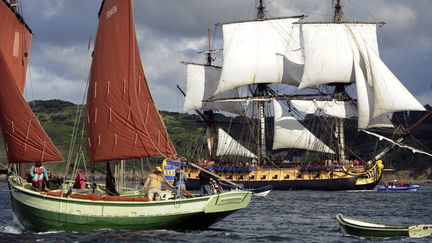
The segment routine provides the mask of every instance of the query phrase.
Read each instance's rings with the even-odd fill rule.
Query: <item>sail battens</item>
[[[273,99],[274,117],[274,131],[273,150],[288,148],[295,148],[315,151],[334,154],[335,152],[326,145],[296,120],[287,110],[283,109],[279,102]]]
[[[105,0],[101,10],[90,74],[90,81],[88,94],[92,94],[96,87],[95,83],[97,80],[98,93],[105,94],[109,91],[109,96],[104,97],[100,95],[93,99],[88,97],[87,103],[90,114],[98,109],[107,110],[112,107],[114,118],[110,121],[110,112],[99,112],[96,123],[90,118],[87,124],[87,137],[99,146],[89,146],[90,161],[97,162],[111,160],[147,157],[162,157],[175,158],[176,154],[151,96],[144,73],[141,61],[135,33],[131,1]],[[111,11],[115,8],[115,13]],[[115,149],[111,146],[115,145]],[[104,17],[109,15],[109,18]]]
[[[6,149],[7,156],[9,163],[32,163],[39,160],[48,161],[63,161],[63,157],[51,141],[43,129],[22,95],[20,88],[12,72],[4,55],[0,51],[0,82],[2,86],[0,90],[0,119],[0,125]]]
[[[223,37],[224,43],[223,54],[224,58],[222,71],[219,83],[215,94],[219,94],[225,91],[246,85],[261,83],[283,83],[298,86],[303,70],[303,57],[301,52],[299,26],[292,23],[299,21],[298,17],[289,19],[279,19],[248,22],[223,25]]]

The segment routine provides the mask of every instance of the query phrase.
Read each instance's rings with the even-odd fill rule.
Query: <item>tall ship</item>
[[[406,133],[388,138],[381,133],[391,131],[395,127],[389,117],[392,113],[402,111],[425,111],[425,109],[403,85],[380,58],[378,45],[377,30],[384,23],[372,22],[349,22],[344,17],[340,1],[335,1],[333,20],[329,22],[308,22],[305,16],[267,18],[263,0],[257,8],[257,19],[220,24],[223,34],[223,61],[221,66],[214,65],[211,47],[206,53],[207,62],[202,64],[185,62],[187,71],[184,111],[195,111],[206,126],[206,137],[209,153],[201,153],[192,158],[186,158],[207,167],[223,178],[242,184],[249,189],[270,185],[276,190],[340,190],[373,189],[381,178],[384,167],[382,158],[396,147],[404,147],[430,156],[431,154],[411,147],[403,143],[404,136],[414,128],[406,129]],[[355,138],[359,132],[391,143],[379,149],[365,158],[360,155],[358,148],[348,146],[356,144],[346,142]],[[186,166],[189,190],[199,188],[197,169]],[[223,120],[216,112],[227,112],[232,114]],[[169,177],[173,168],[167,167],[165,174]]]
[[[29,56],[32,32],[16,9],[17,1],[1,0],[0,5],[0,24],[2,31],[0,38],[0,78],[2,85],[0,92],[0,123],[8,161],[12,165],[7,179],[10,191],[12,209],[16,217],[26,229],[34,231],[64,230],[71,231],[87,231],[101,229],[121,229],[132,230],[155,229],[193,229],[204,228],[247,206],[251,199],[252,192],[248,191],[234,190],[208,196],[177,197],[172,191],[161,191],[162,200],[152,201],[147,198],[140,189],[120,187],[121,183],[114,184],[110,164],[124,165],[126,161],[135,158],[160,157],[175,160],[177,155],[154,103],[144,74],[135,32],[132,0],[103,0],[98,14],[99,22],[92,59],[87,96],[87,108],[86,120],[78,116],[77,121],[85,120],[87,133],[85,139],[91,163],[107,162],[107,185],[101,185],[88,182],[85,187],[78,190],[73,188],[73,182],[65,180],[58,189],[44,190],[37,190],[18,173],[18,165],[37,162],[64,162],[63,157],[41,126],[23,97],[25,74]],[[79,164],[85,162],[85,152],[80,149],[75,160],[67,160],[65,173],[68,178],[75,178]],[[85,113],[81,108],[77,114]]]

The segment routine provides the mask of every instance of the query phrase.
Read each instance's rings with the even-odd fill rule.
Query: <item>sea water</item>
[[[253,197],[251,203],[248,207],[229,216],[206,230],[186,231],[163,230],[133,231],[100,230],[85,234],[73,232],[43,232],[37,233],[26,231],[14,217],[11,208],[10,195],[5,181],[0,181],[0,242],[14,241],[63,242],[115,242],[119,241],[134,242],[138,241],[155,242],[242,242],[364,242],[365,239],[343,234],[335,218],[336,214],[366,218],[385,223],[404,224],[432,224],[432,185],[420,185],[419,191],[413,192],[342,191],[331,192],[315,191],[272,191],[266,198]],[[384,242],[432,242],[432,236],[420,239],[406,238],[394,238],[384,239]]]

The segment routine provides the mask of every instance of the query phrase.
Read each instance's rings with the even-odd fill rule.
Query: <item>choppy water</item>
[[[254,197],[249,207],[233,214],[206,230],[181,232],[168,230],[138,231],[117,231],[103,230],[85,234],[70,232],[56,232],[34,233],[23,230],[15,220],[11,209],[10,198],[6,183],[4,180],[0,184],[0,242],[15,241],[72,242],[103,242],[122,241],[133,242],[137,241],[158,242],[176,241],[181,242],[364,242],[364,239],[343,235],[334,216],[339,213],[347,215],[364,217],[390,223],[421,224],[428,223],[432,224],[432,185],[422,185],[417,192],[391,192],[355,191],[329,192],[307,191],[273,191],[265,198]],[[394,238],[383,240],[387,242],[432,242],[432,236],[420,239],[404,238]]]

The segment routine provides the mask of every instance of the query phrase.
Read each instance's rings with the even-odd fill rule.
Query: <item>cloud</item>
[[[246,0],[224,0],[214,1],[192,0],[143,0],[134,2],[135,19],[144,70],[155,101],[159,109],[176,111],[182,98],[175,86],[179,82],[184,88],[185,68],[179,61],[188,61],[203,62],[203,55],[195,52],[206,49],[207,27],[216,23],[251,19],[256,16],[256,1]],[[87,79],[90,63],[87,47],[90,35],[94,39],[97,26],[97,14],[101,1],[75,0],[40,0],[23,2],[24,17],[35,33],[30,60],[34,94],[39,99],[57,98],[80,103],[83,95],[79,88],[82,81]],[[401,0],[387,1],[363,0],[361,1],[343,1],[344,15],[351,20],[374,21],[384,21],[388,23],[379,32],[381,55],[386,63],[412,92],[426,102],[432,103],[432,99],[424,93],[431,90],[418,87],[429,87],[432,82],[430,67],[432,52],[432,32],[429,28],[432,24],[432,15],[428,14],[432,7],[432,0]],[[329,1],[311,1],[301,0],[279,1],[265,1],[268,15],[273,17],[290,15],[307,14],[310,21],[331,20],[333,15]],[[219,27],[212,37],[214,48],[221,48],[221,31]],[[221,63],[220,59],[216,62]]]

